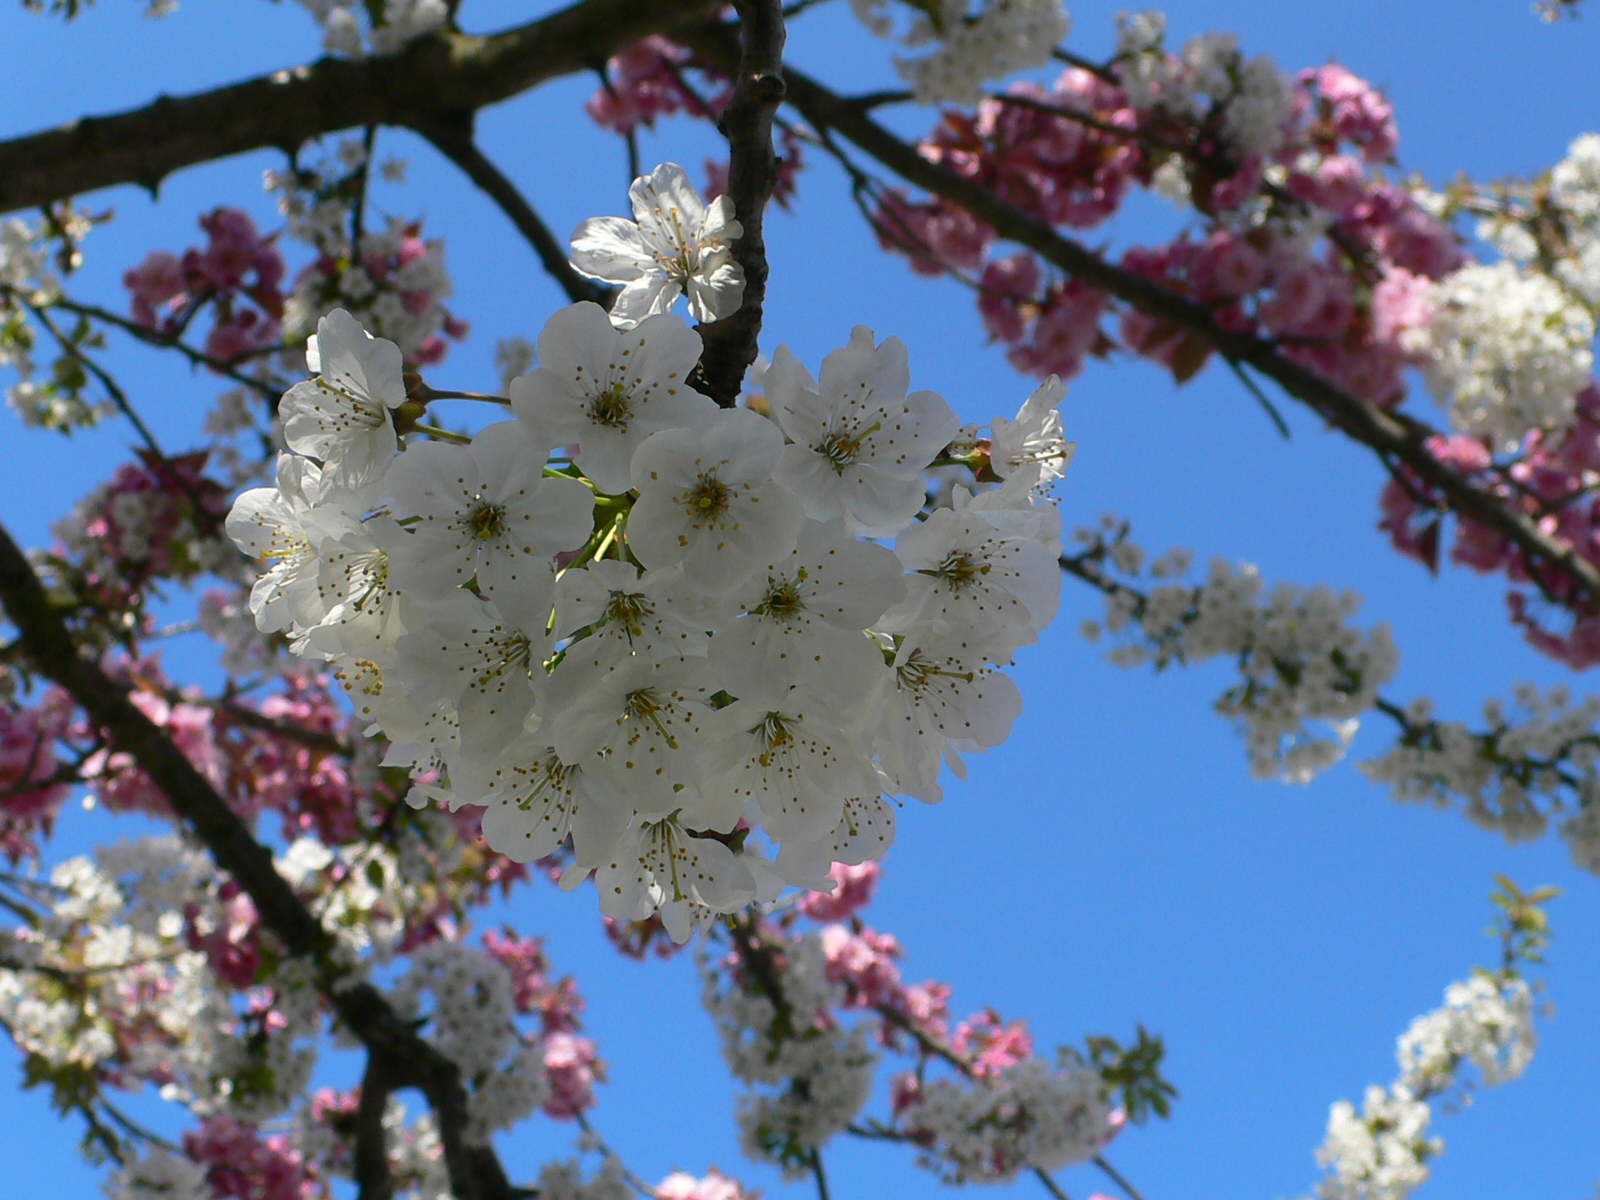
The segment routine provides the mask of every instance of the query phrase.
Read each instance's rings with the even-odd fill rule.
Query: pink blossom
[[[652,129],[658,116],[684,111],[693,117],[718,114],[731,94],[725,91],[703,104],[685,84],[681,75],[692,55],[688,49],[654,34],[635,43],[607,62],[606,83],[585,105],[591,117],[603,127],[625,135],[641,125]]]
[[[899,992],[900,973],[895,961],[903,952],[894,936],[863,927],[856,933],[841,924],[826,926],[820,934],[827,965],[828,979],[846,984],[845,1007],[867,1008],[887,1003]]]
[[[567,1032],[555,1032],[543,1038],[547,1079],[550,1086],[550,1094],[544,1103],[543,1110],[555,1119],[573,1119],[594,1104],[593,1086],[597,1078],[603,1078],[603,1065],[598,1057],[596,1045],[589,1039]]]
[[[124,273],[122,284],[132,292],[131,303],[134,317],[140,324],[153,329],[161,327],[161,310],[178,307],[187,299],[185,273],[179,256],[167,251],[151,251],[139,266]]]
[[[1104,340],[1100,325],[1100,317],[1109,304],[1109,295],[1077,278],[1070,277],[1052,284],[1047,291],[1028,342],[1015,346],[1006,357],[1019,371],[1042,378],[1053,374],[1069,380],[1080,372],[1087,355],[1096,350]]]
[[[1325,157],[1318,165],[1314,174],[1310,175],[1297,171],[1290,175],[1287,185],[1289,191],[1304,200],[1336,216],[1343,217],[1363,198],[1367,184],[1366,170],[1358,159],[1350,155],[1338,154]]]
[[[838,884],[832,893],[809,892],[799,900],[799,910],[811,919],[821,922],[843,921],[871,902],[881,877],[882,869],[878,862],[870,860],[854,866],[835,862],[828,875]]]
[[[286,1136],[273,1135],[263,1139],[256,1128],[225,1114],[208,1118],[198,1130],[187,1132],[182,1139],[186,1154],[208,1168],[208,1177],[217,1200],[232,1197],[241,1200],[314,1200],[323,1190]]]
[[[199,906],[191,903],[186,910],[186,939],[190,948],[205,953],[214,971],[226,983],[235,988],[246,989],[255,983],[261,966],[261,926],[255,905],[234,880],[228,879],[220,886],[218,898],[221,910],[221,922],[207,932],[202,932],[197,922]]]
[[[1038,259],[1029,252],[1018,252],[986,262],[981,278],[978,308],[986,329],[991,336],[1002,342],[1012,343],[1021,341],[1036,311],[1041,274]]]
[[[994,233],[965,210],[939,198],[923,203],[911,203],[900,191],[888,191],[883,196],[874,221],[880,246],[906,254],[914,271],[927,276],[937,276],[951,270],[972,270],[980,264]]]
[[[1383,162],[1392,159],[1398,145],[1399,137],[1392,104],[1367,82],[1337,63],[1330,63],[1315,72],[1306,72],[1302,77],[1314,76],[1319,94],[1331,109],[1329,116],[1334,136],[1357,145],[1369,162]]]
[[[1267,258],[1247,240],[1225,229],[1217,229],[1212,232],[1201,246],[1191,269],[1191,277],[1197,297],[1206,300],[1240,297],[1252,292],[1266,281],[1268,273]]]
[[[993,1009],[985,1009],[957,1025],[951,1048],[971,1062],[974,1074],[981,1079],[996,1075],[1009,1067],[1033,1057],[1033,1045],[1031,1037],[1022,1021],[1005,1024]]]
[[[752,1200],[752,1194],[747,1192],[739,1182],[712,1167],[704,1178],[697,1178],[685,1172],[676,1172],[665,1179],[653,1190],[657,1200]]]

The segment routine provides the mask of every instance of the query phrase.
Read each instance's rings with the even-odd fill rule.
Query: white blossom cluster
[[[452,1200],[447,1164],[434,1116],[425,1110],[412,1119],[403,1101],[390,1094],[382,1120],[389,1167],[396,1196],[404,1200]],[[293,1146],[324,1179],[353,1177],[354,1159],[353,1138],[339,1135],[325,1118],[317,1116],[314,1100],[306,1102],[297,1111],[291,1133]],[[146,1200],[141,1195],[127,1200]]]
[[[1589,384],[1593,365],[1594,317],[1549,276],[1520,269],[1514,262],[1503,261],[1490,265],[1470,265],[1447,276],[1432,289],[1433,320],[1407,336],[1407,347],[1421,356],[1423,376],[1436,399],[1448,409],[1452,425],[1461,432],[1489,437],[1502,449],[1514,449],[1531,429],[1559,429],[1571,421],[1577,394]]]
[[[394,1009],[402,1018],[412,1021],[428,1020],[427,1039],[458,1066],[469,1088],[467,1137],[482,1144],[493,1131],[510,1127],[539,1108],[549,1093],[545,1077],[543,1048],[535,1041],[524,1039],[516,1027],[511,978],[504,965],[480,951],[457,942],[435,941],[412,952],[410,969],[390,993]],[[431,998],[431,1009],[424,1013],[424,996]]]
[[[1143,111],[1157,110],[1198,123],[1214,121],[1223,140],[1241,156],[1269,156],[1283,144],[1285,125],[1293,113],[1294,91],[1292,82],[1267,55],[1247,59],[1238,48],[1236,34],[1208,33],[1191,38],[1176,57],[1165,50],[1166,17],[1160,12],[1123,13],[1118,19],[1118,73],[1131,106]]]
[[[1542,694],[1536,686],[1526,684],[1516,687],[1512,706],[1493,698],[1484,704],[1484,730],[1475,733],[1462,723],[1437,720],[1427,699],[1416,701],[1404,713],[1409,731],[1389,752],[1359,764],[1369,778],[1389,785],[1396,799],[1445,805],[1460,796],[1467,817],[1515,842],[1542,836],[1549,824],[1548,810],[1569,812],[1560,829],[1576,862],[1585,869],[1600,872],[1600,763],[1600,697],[1589,697],[1574,705],[1568,688],[1559,685]]]
[[[1485,1083],[1492,1086],[1518,1078],[1530,1061],[1536,1045],[1531,988],[1511,969],[1493,973],[1482,971],[1448,986],[1443,1007],[1416,1018],[1397,1041],[1398,1077],[1388,1088],[1372,1084],[1367,1090],[1361,1113],[1343,1099],[1331,1106],[1326,1138],[1316,1157],[1331,1173],[1316,1186],[1318,1200],[1403,1200],[1430,1175],[1429,1160],[1443,1151],[1443,1140],[1428,1134],[1433,1112],[1430,1100],[1467,1086],[1461,1072],[1468,1062],[1477,1067]]]
[[[1582,134],[1571,143],[1566,156],[1550,171],[1547,190],[1538,207],[1542,237],[1536,238],[1526,221],[1511,213],[1487,217],[1479,223],[1477,234],[1507,257],[1547,272],[1594,312],[1600,315],[1600,133]]]
[[[1051,1172],[1071,1164],[1088,1161],[1114,1136],[1113,1107],[1106,1097],[1104,1081],[1099,1072],[1068,1055],[1056,1069],[1034,1057],[1010,1065],[984,1080],[942,1078],[925,1085],[900,1121],[912,1135],[933,1137],[935,1145],[923,1155],[928,1166],[943,1170],[951,1183],[1006,1181],[1029,1167]]]
[[[301,0],[323,30],[323,47],[328,53],[361,59],[367,55],[386,56],[398,53],[411,42],[443,27],[450,14],[445,0],[383,0],[380,21],[372,18],[372,6],[361,0]]]
[[[1217,701],[1217,710],[1241,726],[1254,776],[1303,784],[1341,760],[1379,688],[1395,674],[1399,655],[1385,622],[1364,633],[1348,623],[1361,604],[1355,592],[1336,593],[1324,584],[1306,588],[1280,583],[1269,592],[1252,564],[1232,564],[1214,559],[1203,584],[1161,583],[1146,592],[1114,584],[1107,590],[1105,628],[1126,638],[1107,654],[1118,665],[1197,663],[1220,655],[1236,659],[1242,679]],[[1121,524],[1109,517],[1100,530],[1078,530],[1077,539],[1124,575],[1138,579],[1145,567],[1145,553],[1122,535],[1108,542],[1104,534]],[[1185,573],[1190,557],[1180,550],[1152,564],[1150,575],[1157,580]],[[1084,632],[1093,639],[1101,634],[1101,625],[1089,622]]]
[[[11,367],[18,379],[6,388],[7,402],[27,427],[66,430],[93,424],[109,405],[94,407],[81,397],[35,379],[37,367],[34,357],[37,332],[19,307],[0,294],[0,367]],[[33,305],[45,305],[59,294],[60,286],[41,227],[13,216],[0,222],[0,286],[13,290]],[[69,212],[69,226],[76,235],[85,231]]]
[[[241,1023],[205,955],[191,948],[185,936],[209,937],[229,920],[214,896],[218,876],[208,857],[169,835],[101,846],[94,861],[84,856],[64,861],[50,873],[51,903],[39,923],[0,933],[0,1016],[19,1047],[51,1069],[98,1069],[115,1062],[126,1080],[156,1082],[164,1099],[181,1103],[201,1117],[224,1111],[245,1120],[260,1120],[285,1112],[310,1079],[316,1053],[305,1041],[321,1029],[311,977],[302,965],[290,960],[273,975],[275,1022],[265,1034]],[[81,980],[81,988],[52,988],[39,983],[62,970]]]
[[[1059,515],[1043,492],[1066,464],[1053,379],[996,435],[1005,452],[989,464],[1004,484],[923,515],[927,472],[957,437],[960,423],[940,395],[910,389],[905,345],[862,328],[824,361],[819,381],[783,346],[765,377],[765,409],[721,409],[685,382],[701,353],[700,337],[673,313],[656,313],[619,329],[596,304],[559,310],[539,337],[539,367],[511,386],[514,417],[460,441],[400,442],[394,412],[407,402],[400,350],[339,310],[324,318],[307,354],[316,378],[292,387],[279,406],[286,444],[275,487],[244,492],[228,518],[228,533],[251,556],[273,560],[250,597],[260,629],[285,631],[299,655],[330,660],[364,716],[393,743],[387,763],[412,768],[415,801],[487,806],[482,828],[490,846],[524,862],[572,845],[569,887],[594,873],[606,915],[636,921],[659,910],[680,941],[697,922],[887,850],[894,822],[884,791],[938,800],[940,766],[1003,741],[1021,705],[1016,687],[998,670],[1052,618],[1059,599]],[[743,821],[783,847],[775,863],[734,833]]]
[[[716,1023],[725,1058],[733,1074],[749,1087],[739,1102],[737,1115],[744,1151],[753,1158],[795,1165],[795,1150],[815,1150],[849,1125],[869,1099],[879,1057],[868,1047],[877,1022],[865,1019],[848,1029],[837,1024],[829,1014],[845,1000],[843,985],[828,981],[826,957],[819,934],[812,934],[784,946],[784,967],[777,980],[784,1000],[786,1023],[772,997],[736,986],[719,989],[717,975],[706,969],[703,1002]]]
[[[935,0],[911,6],[919,10],[900,40],[910,48],[937,43],[930,53],[914,58],[895,57],[896,68],[911,88],[919,104],[950,103],[976,105],[982,98],[985,84],[1049,63],[1052,51],[1067,36],[1071,21],[1061,0],[984,0],[981,9],[969,15],[969,0]],[[852,0],[852,7],[860,19],[878,36],[893,36],[896,24],[889,12],[888,0]]]
[[[175,1153],[153,1143],[142,1156],[132,1156],[107,1180],[104,1190],[108,1200],[213,1200],[215,1192],[209,1180],[207,1167],[186,1156]]]
[[[1417,1094],[1436,1093],[1448,1089],[1464,1060],[1474,1064],[1486,1084],[1497,1085],[1521,1076],[1537,1047],[1532,989],[1523,978],[1503,979],[1484,971],[1448,986],[1443,1007],[1415,1019],[1399,1040],[1397,1055],[1401,1069],[1400,1081]]]
[[[407,357],[413,357],[427,339],[439,333],[449,318],[442,302],[453,294],[453,284],[444,260],[444,241],[435,238],[424,241],[425,252],[412,258],[405,255],[405,243],[419,241],[406,222],[393,217],[384,229],[363,234],[358,260],[332,279],[313,267],[301,273],[292,292],[285,298],[283,323],[286,340],[292,344],[311,337],[320,319],[336,306],[350,312],[367,330],[396,343]],[[381,280],[375,278],[362,262],[390,262],[399,259],[400,265]]]

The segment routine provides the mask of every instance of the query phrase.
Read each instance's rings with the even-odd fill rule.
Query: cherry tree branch
[[[788,100],[814,127],[833,130],[910,183],[961,206],[1005,238],[1029,248],[1064,271],[1111,294],[1137,310],[1198,333],[1230,361],[1250,365],[1340,431],[1374,451],[1392,472],[1401,464],[1446,497],[1452,509],[1496,530],[1518,546],[1539,569],[1529,572],[1547,596],[1556,600],[1548,576],[1551,568],[1565,572],[1588,598],[1600,601],[1600,569],[1524,515],[1506,506],[1429,452],[1426,442],[1438,432],[1419,420],[1367,404],[1306,367],[1285,357],[1271,341],[1220,326],[1208,308],[1109,262],[1076,241],[1060,236],[1048,225],[1004,202],[983,185],[956,175],[922,157],[915,148],[876,122],[861,105],[838,95],[792,67],[787,69]],[[727,40],[704,28],[690,41],[713,61],[727,61]]]
[[[166,797],[175,812],[208,849],[220,868],[232,876],[251,898],[265,926],[283,942],[290,955],[307,957],[316,967],[317,986],[347,1026],[379,1060],[393,1087],[415,1087],[425,1093],[437,1120],[453,1194],[460,1200],[511,1200],[516,1194],[491,1146],[469,1144],[466,1094],[458,1066],[415,1032],[372,984],[350,983],[338,961],[337,943],[275,868],[273,856],[164,731],[132,703],[126,691],[95,662],[81,656],[72,635],[19,546],[0,525],[0,605],[18,632],[19,643],[36,670],[65,689],[116,748],[129,754]]]
[[[0,212],[30,207],[120,184],[136,184],[154,192],[167,175],[186,167],[258,149],[278,148],[290,154],[308,140],[341,129],[386,125],[420,129],[451,114],[469,113],[515,96],[551,78],[593,68],[625,46],[717,8],[715,0],[584,0],[543,18],[490,36],[443,32],[417,41],[399,55],[354,60],[324,59],[202,93],[161,97],[152,103],[108,116],[81,118],[59,128],[0,142]]]
[[[386,1132],[383,1119],[390,1091],[389,1080],[382,1061],[376,1054],[369,1054],[361,1085],[361,1094],[356,1116],[353,1164],[353,1176],[358,1188],[358,1200],[393,1200],[394,1183],[389,1164]]]
[[[517,187],[475,143],[469,121],[452,125],[430,125],[418,131],[494,201],[533,248],[545,270],[562,288],[573,302],[590,301],[607,306],[612,290],[579,274],[568,262],[568,248],[556,237]]]
[[[730,152],[728,191],[743,232],[734,244],[733,255],[743,270],[745,283],[742,305],[734,315],[699,326],[705,348],[698,368],[708,393],[723,407],[734,406],[746,370],[757,358],[768,270],[763,233],[764,212],[778,178],[772,139],[773,117],[786,96],[782,54],[785,41],[784,17],[780,0],[734,0],[739,17],[739,48],[733,95],[719,122],[728,140]]]

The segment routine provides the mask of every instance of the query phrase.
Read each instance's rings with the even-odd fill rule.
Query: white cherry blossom
[[[1018,476],[1029,488],[1043,490],[1064,474],[1076,450],[1076,444],[1064,440],[1062,417],[1058,407],[1067,390],[1057,375],[1052,375],[1024,401],[1014,421],[998,416],[990,423],[993,434],[990,461],[993,473],[1006,481]]]
[[[602,912],[618,920],[641,920],[658,910],[675,941],[686,941],[697,917],[696,907],[708,913],[735,911],[755,897],[756,885],[750,871],[725,844],[714,839],[692,836],[675,817],[639,822],[626,834],[608,861],[595,874]]]
[[[650,433],[669,428],[704,426],[718,410],[714,402],[684,382],[703,352],[700,336],[673,313],[649,316],[628,330],[618,330],[598,304],[584,302],[560,310],[550,318],[539,338],[540,368],[511,382],[511,406],[542,447],[577,445],[575,461],[603,493],[623,493],[631,487],[631,457]]]
[[[785,448],[775,477],[803,501],[807,514],[819,520],[844,520],[850,532],[885,537],[905,527],[924,504],[926,488],[921,474],[959,431],[959,419],[939,394],[924,390],[907,395],[910,379],[906,345],[893,336],[877,346],[871,329],[857,325],[848,344],[825,357],[819,384],[786,346],[780,346],[764,379],[765,394],[776,418],[793,444]]]
[[[627,541],[640,562],[651,569],[683,564],[686,578],[704,592],[722,591],[749,576],[767,556],[792,547],[803,515],[794,497],[771,478],[784,448],[780,432],[772,422],[748,409],[720,410],[704,430],[674,429],[653,434],[635,453],[632,471],[639,498],[628,517]]]
[[[579,867],[598,867],[616,844],[632,816],[631,808],[612,782],[600,778],[577,763],[563,760],[545,738],[528,734],[503,751],[473,795],[457,794],[457,803],[486,804],[481,830],[489,846],[519,862],[529,862],[555,852],[570,834]]]
[[[636,652],[656,658],[705,656],[710,642],[705,602],[685,604],[686,590],[680,568],[641,572],[630,563],[603,559],[563,573],[557,583],[555,636],[562,640],[586,629],[584,653],[592,653],[598,643],[611,643],[619,656]]]
[[[398,515],[417,518],[405,556],[442,587],[464,584],[476,576],[478,589],[491,599],[521,587],[534,586],[549,572],[548,560],[556,553],[580,547],[592,531],[593,493],[576,479],[544,477],[545,453],[516,421],[495,423],[477,434],[469,447],[432,442],[413,445],[393,463],[382,484]]]
[[[406,403],[402,353],[394,343],[373,337],[345,310],[337,308],[319,321],[317,334],[307,343],[307,365],[318,377],[295,385],[285,394],[278,410],[288,448],[320,460],[330,482],[353,488],[380,478],[399,448],[391,411]]]
[[[572,265],[582,273],[623,287],[613,303],[610,319],[625,329],[652,315],[667,312],[681,293],[687,292],[691,316],[702,323],[733,315],[742,303],[745,282],[741,266],[732,259],[732,243],[744,233],[730,197],[721,196],[708,206],[678,164],[666,163],[634,181],[629,190],[635,218],[598,217],[585,220],[574,233]]]
[[[226,520],[226,531],[240,550],[254,558],[275,560],[251,588],[250,609],[261,631],[271,632],[318,623],[326,613],[321,606],[317,586],[317,553],[312,530],[319,522],[318,502],[322,499],[321,470],[307,459],[287,454],[278,455],[276,486],[250,489],[238,497]]]

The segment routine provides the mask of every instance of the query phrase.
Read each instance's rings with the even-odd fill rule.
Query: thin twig
[[[566,250],[518,188],[477,146],[469,123],[466,127],[444,125],[423,127],[420,132],[499,206],[534,250],[545,270],[574,302],[587,301],[606,305],[611,294],[609,289],[581,275],[570,264]]]

